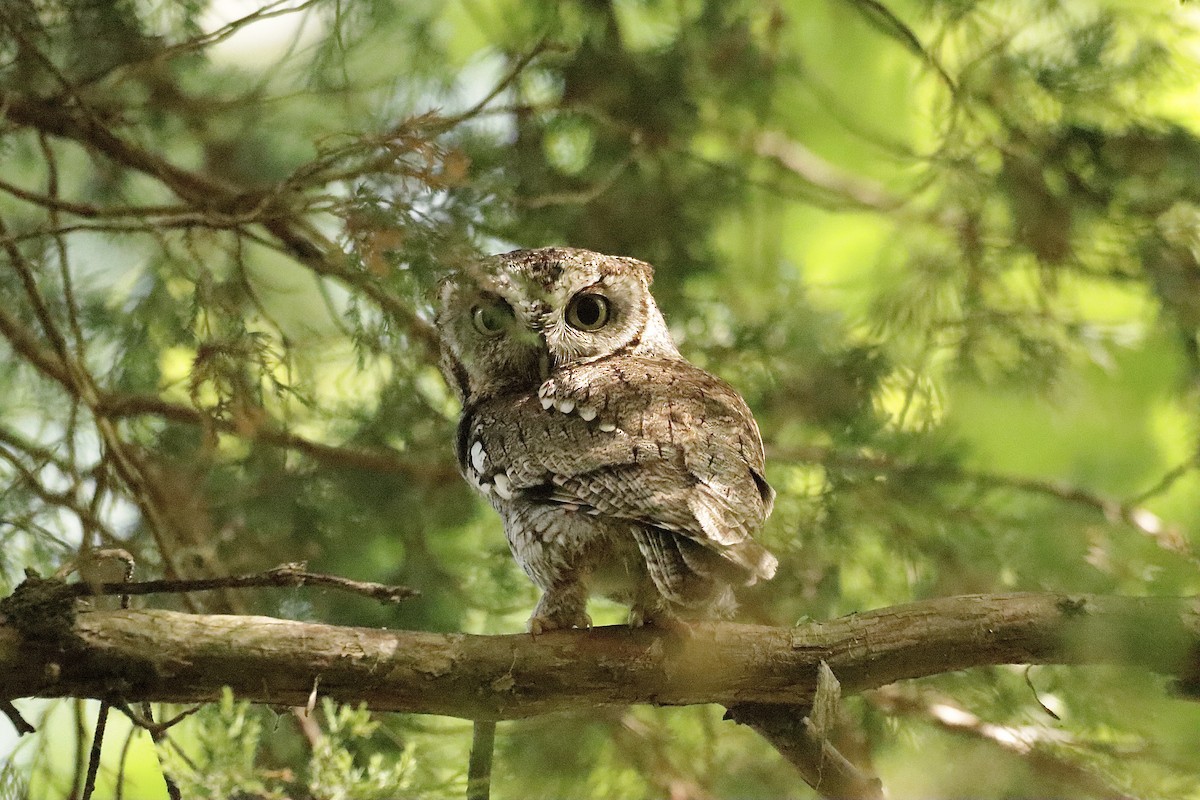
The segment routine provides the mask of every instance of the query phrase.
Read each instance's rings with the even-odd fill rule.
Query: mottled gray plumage
[[[443,369],[464,402],[456,449],[466,479],[488,498],[501,517],[515,559],[544,593],[528,624],[532,632],[590,624],[585,605],[589,594],[601,594],[631,605],[631,621],[727,614],[733,607],[731,587],[773,577],[777,560],[752,539],[771,511],[774,493],[764,479],[764,451],[755,421],[736,390],[681,358],[649,290],[653,269],[643,262],[566,247],[513,252],[481,261],[445,280],[437,322],[443,343]]]

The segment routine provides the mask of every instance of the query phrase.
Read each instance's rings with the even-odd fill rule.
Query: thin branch
[[[84,779],[84,758],[86,754],[86,737],[87,733],[84,714],[85,704],[83,700],[77,698],[73,704],[74,740],[75,749],[74,756],[74,768],[72,772],[72,785],[68,797],[74,798],[80,795]]]
[[[126,565],[125,581],[119,582],[102,582],[85,580],[73,583],[66,583],[60,574],[46,580],[31,572],[10,597],[0,599],[0,612],[21,616],[23,610],[51,605],[63,612],[67,603],[82,597],[119,595],[122,599],[122,608],[128,608],[127,598],[132,595],[181,594],[190,592],[268,587],[291,588],[313,586],[336,589],[365,596],[386,603],[397,603],[421,594],[410,587],[355,580],[329,574],[308,572],[301,563],[285,564],[262,573],[207,578],[156,580],[136,582],[129,581],[133,566],[131,559]],[[123,550],[93,552],[92,558],[129,556]],[[76,570],[76,565],[61,571],[64,575]]]
[[[43,484],[34,470],[29,468],[5,447],[0,445],[0,461],[6,462],[16,473],[20,483],[30,490],[36,497],[48,506],[63,508],[77,516],[83,525],[102,532],[111,539],[116,539],[115,535],[93,509],[80,503],[73,491],[56,492],[49,489]],[[0,437],[0,444],[4,444],[3,439]]]
[[[61,285],[68,323],[73,336],[76,356],[82,360],[85,356],[86,350],[85,340],[79,319],[79,307],[76,299],[67,246],[64,235],[58,232],[54,237],[57,253]],[[59,199],[59,176],[57,159],[53,149],[44,133],[39,133],[38,141],[47,169],[47,195],[55,200]],[[58,229],[60,225],[59,210],[52,205],[48,210],[48,218],[53,229]]]
[[[385,473],[403,474],[415,479],[444,480],[456,474],[445,462],[426,462],[403,458],[394,452],[383,450],[369,450],[316,442],[275,426],[266,424],[248,427],[208,414],[191,406],[171,402],[153,395],[112,393],[104,396],[100,402],[100,412],[113,420],[146,415],[155,416],[174,422],[208,427],[252,441],[260,441],[301,452],[319,463]]]
[[[139,726],[147,730],[156,745],[165,739],[185,760],[190,762],[185,754],[168,735],[168,729],[199,710],[203,706],[198,705],[181,713],[164,723],[155,723],[153,717],[153,711],[150,703],[143,703],[143,709],[144,715],[137,715],[123,703],[116,704]],[[182,800],[182,795],[175,781],[163,764],[160,748],[155,747],[162,776],[166,785],[169,800]]]
[[[1168,491],[1180,479],[1197,468],[1198,456],[1193,456],[1187,460],[1177,465],[1162,476],[1162,478],[1153,485],[1145,490],[1124,501],[1124,505],[1131,507],[1139,506],[1147,501]]]
[[[636,158],[632,150],[630,155],[619,161],[603,176],[585,187],[572,191],[555,192],[516,199],[517,204],[530,209],[539,209],[552,206],[573,205],[587,205],[606,193],[633,164]]]
[[[1049,497],[1099,512],[1109,520],[1123,522],[1154,541],[1162,549],[1182,555],[1195,563],[1200,563],[1200,557],[1195,554],[1186,538],[1178,528],[1166,525],[1157,515],[1131,501],[1122,502],[1081,487],[1062,482],[1016,475],[1006,475],[966,469],[953,464],[941,463],[900,462],[890,457],[841,452],[821,447],[806,447],[771,453],[778,457],[858,470],[869,470],[901,475],[923,475],[957,481],[971,482],[986,488],[1015,490]],[[1173,469],[1171,474],[1188,470],[1190,463]]]
[[[70,377],[66,366],[59,355],[43,345],[39,337],[2,304],[0,304],[0,334],[5,338],[16,353],[36,368],[40,372],[66,387],[70,387]]]
[[[250,13],[235,19],[214,30],[155,51],[151,54],[150,59],[162,61],[217,44],[231,37],[249,25],[276,17],[307,11],[323,0],[305,0],[296,5],[286,5],[294,0],[275,0]],[[149,59],[125,61],[113,68],[125,69],[140,64]]]
[[[439,340],[433,327],[405,303],[380,284],[369,274],[352,270],[341,251],[306,218],[304,212],[289,205],[292,193],[288,187],[281,185],[265,191],[246,189],[222,180],[183,169],[158,155],[125,140],[109,129],[107,121],[56,103],[32,99],[13,92],[0,92],[0,112],[15,124],[76,141],[103,154],[116,163],[158,179],[183,200],[201,211],[212,211],[231,216],[248,215],[271,235],[289,255],[319,275],[336,279],[366,294],[385,311],[401,321],[419,345],[431,354],[438,352]]]
[[[139,713],[126,703],[120,701],[113,704],[114,708],[126,715],[136,728],[144,729],[156,743],[160,741],[170,729],[201,710],[204,706],[200,704],[195,705],[177,714],[165,722],[155,722],[149,704],[143,704],[145,713]]]
[[[94,727],[93,738],[88,761],[87,772],[82,793],[82,800],[91,800],[95,787],[100,764],[103,739],[105,734],[108,714],[111,704],[106,700],[102,700],[99,709],[97,721]]]
[[[385,473],[403,474],[413,478],[439,480],[451,478],[455,473],[442,462],[419,462],[403,458],[390,451],[360,449],[315,442],[283,429],[264,424],[250,429],[231,421],[212,416],[191,406],[171,402],[153,395],[143,394],[100,393],[93,409],[97,415],[112,420],[145,415],[157,416],[170,421],[211,428],[247,439],[260,441],[298,451],[321,463]],[[74,385],[63,359],[43,345],[36,334],[0,303],[0,335],[6,338],[16,353],[40,372],[61,385],[70,393],[74,394]]]
[[[0,248],[8,254],[10,264],[20,279],[45,336],[50,339],[52,347],[48,352],[40,343],[36,335],[8,312],[0,309],[0,331],[20,354],[44,372],[59,382],[73,399],[82,403],[95,412],[100,392],[86,365],[69,351],[64,337],[50,313],[34,277],[34,268],[18,247],[9,240],[5,226],[0,218]],[[171,577],[178,577],[167,532],[171,529],[153,491],[155,483],[142,467],[141,461],[126,444],[111,421],[94,413],[96,429],[116,471],[142,513],[162,558],[166,573]]]
[[[5,699],[0,701],[0,712],[4,713],[16,730],[19,735],[36,732],[36,728],[26,720],[24,718],[10,700]]]
[[[923,44],[920,39],[912,29],[895,15],[888,7],[878,0],[850,0],[851,4],[870,22],[878,27],[881,31],[899,41],[926,62],[954,95],[958,94],[957,86],[940,62]]]
[[[1021,758],[1032,772],[1053,783],[1067,786],[1103,800],[1132,800],[1131,796],[1112,786],[1100,776],[1054,752],[1051,747],[1058,744],[1071,745],[1070,739],[1059,731],[1031,726],[1018,727],[989,723],[945,698],[931,699],[919,693],[902,691],[897,687],[889,687],[869,693],[868,701],[889,714],[916,717],[949,733],[982,741]]]
[[[513,64],[507,73],[485,97],[463,113],[446,118],[444,124],[448,128],[479,115],[492,101],[513,84],[536,57],[548,49],[549,41],[548,37],[544,37],[528,51],[519,57]]]
[[[11,266],[20,280],[30,305],[45,337],[51,342],[53,352],[68,365],[69,352],[66,345],[66,341],[51,314],[34,276],[35,269],[26,257],[12,241],[2,217],[0,217],[0,246],[7,255]],[[67,374],[71,373],[68,367]]]
[[[135,582],[105,583],[94,584],[89,582],[64,584],[64,589],[74,596],[141,595],[232,589],[275,587],[286,588],[313,586],[336,589],[362,595],[382,602],[393,603],[419,596],[419,591],[408,587],[354,580],[329,574],[308,572],[299,564],[285,564],[262,573],[208,578],[176,580],[154,580]]]
[[[757,155],[774,160],[782,166],[816,188],[850,200],[856,205],[884,212],[892,212],[906,204],[904,199],[890,194],[881,186],[858,175],[843,171],[798,142],[773,132],[766,132],[757,137],[754,148]]]
[[[180,204],[173,204],[138,206],[101,206],[65,200],[60,197],[37,193],[0,179],[0,190],[22,200],[49,210],[55,210],[90,219],[132,217],[143,219],[151,217],[173,216],[196,213],[192,206]]]
[[[489,800],[496,725],[495,719],[474,720],[472,742],[468,767],[467,800]]]

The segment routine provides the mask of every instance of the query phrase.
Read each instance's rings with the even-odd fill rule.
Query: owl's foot
[[[636,605],[630,608],[628,623],[630,628],[639,628],[645,626],[652,627],[672,634],[676,634],[690,638],[695,633],[692,624],[668,610],[661,608],[648,608]]]
[[[527,624],[528,631],[534,636],[553,630],[575,628],[591,629],[592,621],[586,610],[586,588],[573,586],[550,589],[544,593]]]
[[[540,615],[535,613],[527,622],[527,630],[534,636],[553,630],[575,628],[591,629],[592,621],[588,614],[581,612],[579,614],[569,619]]]

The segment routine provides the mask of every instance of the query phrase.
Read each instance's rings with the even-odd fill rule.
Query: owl
[[[753,538],[771,512],[775,493],[764,478],[764,450],[756,422],[741,396],[725,382],[687,362],[679,353],[650,291],[652,267],[641,260],[556,247],[511,252],[479,261],[443,281],[436,323],[442,344],[442,370],[463,403],[457,434],[457,458],[464,477],[499,513],[514,558],[543,593],[527,625],[531,633],[592,625],[585,608],[590,595],[603,595],[629,606],[632,625],[729,615],[734,606],[732,587],[772,578],[778,561]]]

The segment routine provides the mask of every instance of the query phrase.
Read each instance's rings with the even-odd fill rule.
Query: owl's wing
[[[773,576],[777,560],[751,538],[770,512],[775,494],[763,477],[764,453],[756,423],[741,397],[727,384],[682,360],[626,358],[599,360],[561,370],[535,395],[516,395],[484,402],[464,413],[458,449],[465,473],[485,490],[561,504],[583,512],[627,519],[679,534],[716,552],[746,571],[749,581]]]

